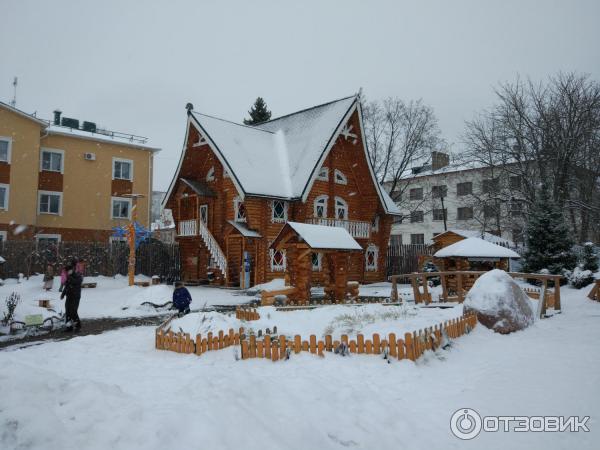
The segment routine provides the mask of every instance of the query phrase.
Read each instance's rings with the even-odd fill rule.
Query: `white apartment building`
[[[404,214],[393,225],[391,235],[403,244],[431,244],[434,236],[447,230],[456,229],[491,233],[517,245],[523,242],[524,213],[525,203],[519,200],[520,178],[508,175],[502,170],[486,167],[470,162],[451,162],[448,154],[433,151],[429,162],[406,172],[393,197]]]

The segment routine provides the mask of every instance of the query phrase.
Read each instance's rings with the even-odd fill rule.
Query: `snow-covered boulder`
[[[534,314],[527,296],[510,275],[500,269],[495,269],[480,276],[469,291],[464,302],[464,313],[476,313],[479,322],[488,328],[500,333],[505,334],[524,329],[534,322]]]

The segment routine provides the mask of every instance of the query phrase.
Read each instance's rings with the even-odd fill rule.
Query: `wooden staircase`
[[[227,281],[227,260],[225,255],[217,241],[204,223],[200,220],[198,220],[198,230],[201,237],[213,260],[216,264],[216,267],[213,267],[213,273],[215,268],[221,273],[219,274],[215,273],[215,278],[218,274],[220,278],[224,278],[225,282]]]

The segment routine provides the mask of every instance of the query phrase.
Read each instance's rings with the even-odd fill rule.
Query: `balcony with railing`
[[[349,232],[352,237],[360,239],[368,239],[371,235],[371,223],[363,221],[347,220],[328,218],[308,218],[305,223],[327,226],[344,228]]]
[[[182,237],[191,236],[198,236],[198,219],[192,219],[190,220],[182,220],[178,222],[178,236]]]

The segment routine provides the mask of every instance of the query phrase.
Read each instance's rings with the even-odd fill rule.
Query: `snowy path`
[[[405,361],[386,364],[375,356],[337,357],[329,354],[324,360],[305,353],[279,364],[259,360],[235,361],[231,350],[210,353],[200,357],[153,350],[153,327],[131,328],[18,350],[0,352],[0,448],[62,449],[155,449],[176,448],[237,449],[401,449],[537,449],[594,449],[600,447],[600,351],[600,304],[584,300],[582,292],[564,289],[564,314],[536,323],[530,330],[502,337],[479,326],[473,334],[461,338],[442,360],[430,355],[416,364]],[[589,433],[483,433],[472,441],[461,441],[450,434],[449,419],[453,412],[462,407],[473,408],[483,415],[590,415]]]

